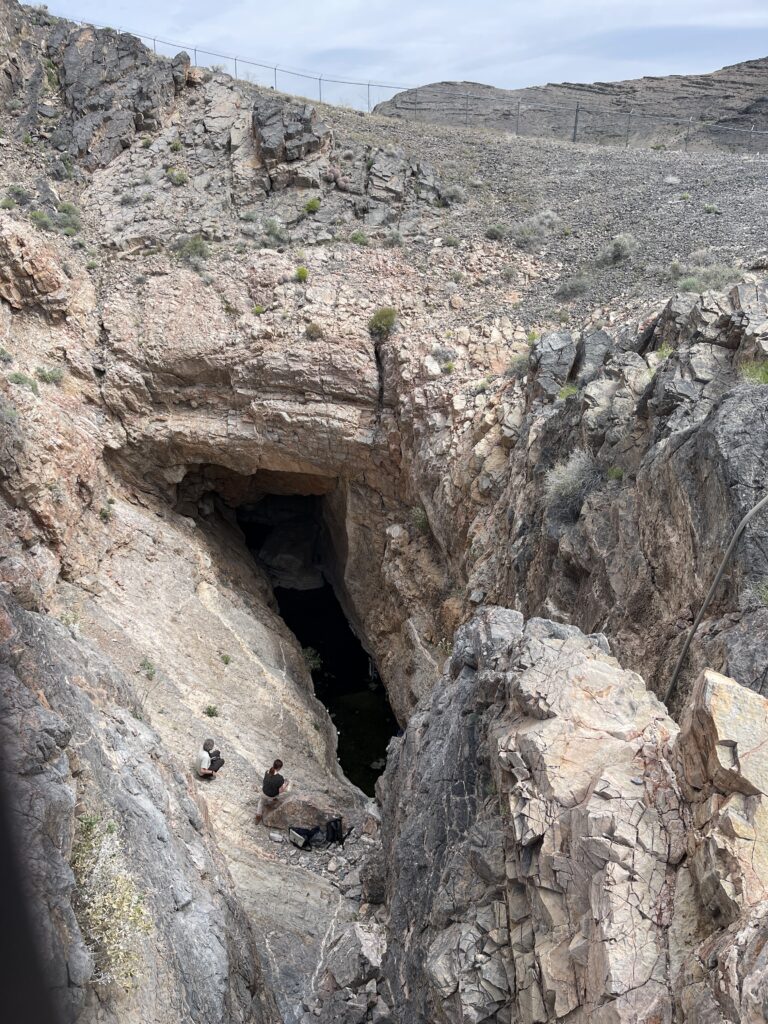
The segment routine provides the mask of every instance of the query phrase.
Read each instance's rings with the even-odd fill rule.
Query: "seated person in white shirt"
[[[214,740],[209,738],[205,740],[201,749],[198,753],[195,760],[195,768],[199,777],[204,778],[215,778],[218,771],[224,764],[224,760],[220,755],[220,751],[214,748]]]

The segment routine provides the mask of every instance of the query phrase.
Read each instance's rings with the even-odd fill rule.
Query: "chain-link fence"
[[[187,52],[195,66],[205,66],[257,85],[331,104],[371,112],[380,103],[400,94],[386,114],[406,120],[481,127],[525,137],[543,137],[604,145],[637,146],[659,149],[684,149],[715,146],[737,153],[759,153],[768,150],[768,132],[752,124],[748,127],[676,114],[661,115],[627,107],[601,107],[576,104],[550,105],[513,100],[508,107],[501,107],[498,98],[486,109],[477,103],[479,93],[452,88],[440,95],[437,110],[435,86],[415,87],[327,75],[213,51],[187,43],[172,41],[121,27],[106,26],[79,19],[69,19],[77,23],[132,34],[160,56],[172,57],[182,50]]]

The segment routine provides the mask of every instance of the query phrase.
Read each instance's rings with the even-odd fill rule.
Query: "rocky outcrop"
[[[711,74],[657,77],[606,83],[560,83],[509,91],[473,82],[441,82],[403,91],[376,106],[376,112],[391,117],[475,127],[489,127],[526,136],[552,137],[570,140],[574,129],[574,118],[577,102],[584,109],[577,127],[579,141],[618,145],[682,142],[712,146],[736,146],[740,140],[717,128],[721,124],[749,131],[751,125],[766,130],[763,96],[768,78],[768,57],[726,67]],[[702,121],[715,122],[711,128],[694,124]],[[691,118],[692,129],[684,124]],[[679,119],[672,123],[670,114]]]
[[[768,701],[723,677],[707,672],[698,681],[680,731],[636,674],[622,671],[608,655],[604,637],[587,638],[571,628],[491,607],[459,631],[444,682],[412,716],[404,739],[396,744],[382,786],[389,914],[384,972],[397,1021],[575,1021],[698,1020],[716,1011],[724,1021],[757,1020],[767,989],[757,934],[764,935],[766,769],[763,730]],[[732,979],[726,980],[729,960],[745,942],[751,951]]]
[[[178,1020],[179,1004],[190,1021],[277,1022],[273,996],[264,985],[256,945],[221,854],[210,834],[207,812],[187,773],[166,753],[156,732],[143,721],[143,706],[124,676],[94,650],[73,640],[67,629],[50,618],[23,611],[3,597],[0,620],[2,634],[1,734],[5,755],[2,767],[24,857],[31,908],[51,986],[66,1022],[89,1019],[119,1022]],[[113,851],[100,890],[89,890],[75,863],[85,829],[116,837],[123,869],[118,871]],[[127,951],[131,953],[130,975],[122,969]],[[89,845],[88,857],[98,858],[98,848]],[[120,931],[115,931],[111,916],[119,915]]]

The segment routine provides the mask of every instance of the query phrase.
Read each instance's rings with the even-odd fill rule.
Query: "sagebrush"
[[[602,479],[602,475],[596,459],[592,454],[581,449],[575,449],[565,462],[558,463],[546,473],[544,489],[544,503],[551,518],[562,523],[575,522],[578,518],[587,495],[599,485]]]

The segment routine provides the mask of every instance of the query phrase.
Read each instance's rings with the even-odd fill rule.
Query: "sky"
[[[478,0],[292,0],[288,3],[239,0],[57,0],[47,5],[52,13],[194,46],[315,75],[408,86],[446,80],[483,82],[507,89],[560,81],[582,82],[607,81],[651,75],[702,73],[744,60],[768,56],[768,0]],[[368,98],[366,87],[324,84],[323,99],[365,107]],[[317,98],[319,84],[278,71],[278,88]],[[240,64],[237,74],[272,85],[274,73]],[[233,63],[198,53],[198,64],[222,63],[232,73]],[[373,103],[392,96],[392,89],[373,88],[370,95]],[[179,48],[160,44],[157,51],[171,55]]]

